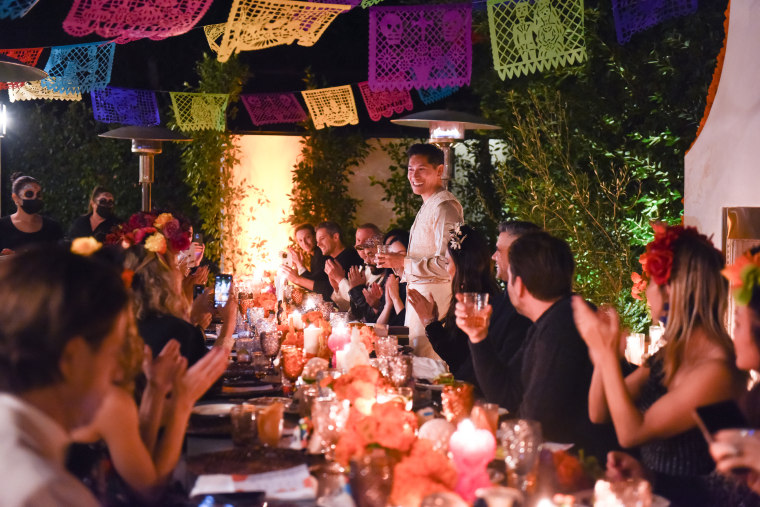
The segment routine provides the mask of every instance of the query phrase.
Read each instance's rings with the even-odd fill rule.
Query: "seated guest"
[[[324,271],[325,259],[320,249],[316,245],[316,233],[314,227],[310,224],[304,223],[295,228],[295,238],[298,248],[288,247],[289,257],[294,266],[284,265],[282,267],[290,282],[311,291],[315,291],[315,280],[327,281],[327,276]],[[322,293],[324,299],[328,301],[329,297]]]
[[[341,297],[349,300],[351,313],[356,320],[373,323],[376,321],[381,309],[380,305],[382,293],[381,283],[384,278],[385,270],[376,266],[375,262],[377,246],[382,243],[383,235],[379,228],[374,223],[361,224],[357,229],[355,247],[357,252],[364,262],[364,266],[353,266],[339,283]],[[337,268],[333,271],[334,276],[340,276],[340,272]]]
[[[438,314],[438,308],[432,296],[428,298],[412,288],[408,292],[409,301],[424,324],[427,337],[436,353],[448,364],[450,372],[458,379],[478,385],[469,348],[467,335],[456,326],[455,300],[449,306],[449,311],[441,318]],[[489,298],[497,298],[498,290],[491,272],[489,247],[485,239],[478,231],[467,225],[461,225],[452,230],[446,255],[448,261],[447,268],[452,280],[452,295],[469,292],[489,294]]]
[[[88,213],[75,219],[70,228],[68,234],[68,239],[72,240],[81,237],[87,237],[91,236],[101,243],[105,242],[106,236],[122,222],[114,214],[114,198],[112,193],[104,187],[100,186],[96,186],[93,190],[88,205]]]
[[[133,244],[126,251],[125,267],[133,272],[132,288],[139,333],[155,354],[159,353],[170,339],[176,339],[180,344],[180,352],[188,361],[190,367],[207,353],[203,330],[190,322],[190,308],[181,288],[182,276],[176,264],[177,252],[186,248],[190,242],[189,226],[166,212],[159,215],[141,212],[133,215],[121,230],[123,240]],[[229,345],[235,325],[237,306],[236,299],[233,291],[223,311],[223,326],[215,346]]]
[[[541,422],[544,440],[573,443],[589,455],[604,456],[611,448],[616,447],[611,427],[592,424],[588,412],[588,394],[593,369],[586,346],[575,327],[571,305],[574,260],[567,243],[544,232],[536,232],[522,235],[511,244],[508,251],[508,279],[507,288],[510,299],[517,311],[533,322],[522,345],[505,369],[503,381],[505,388],[504,405],[514,416]],[[456,307],[457,325],[471,337],[483,332],[483,328],[476,329],[467,326],[465,306],[460,301]]]
[[[316,280],[314,286],[314,291],[323,295],[325,301],[332,300],[343,311],[348,311],[349,307],[348,301],[340,297],[339,283],[352,266],[363,266],[363,261],[355,249],[356,248],[344,246],[341,229],[336,222],[325,221],[316,226],[316,236],[317,244],[325,258],[325,271],[328,276],[328,280]]]
[[[400,281],[400,277],[396,276],[392,269],[387,268],[385,274],[384,280],[381,284],[384,290],[380,304],[382,310],[376,321],[379,324],[385,324],[391,326],[404,326],[405,318],[405,305],[407,297],[406,290],[406,283]],[[383,237],[383,242],[391,253],[406,256],[409,239],[409,232],[402,229],[392,229]],[[375,296],[369,293],[368,289],[363,289],[365,299]]]
[[[508,402],[504,400],[505,393],[504,372],[510,361],[523,344],[527,331],[531,324],[529,319],[518,313],[510,301],[508,291],[491,297],[492,313],[489,325],[470,335],[469,347],[479,386],[487,401],[505,406]],[[522,235],[542,231],[539,227],[533,223],[521,221],[507,221],[499,224],[499,234],[496,244],[496,250],[491,258],[496,265],[496,277],[504,283],[508,283],[508,253],[510,245]]]
[[[0,503],[5,506],[94,506],[99,504],[85,486],[65,470],[64,464],[70,431],[92,420],[111,384],[127,326],[128,296],[119,271],[103,263],[71,253],[61,247],[55,246],[43,249],[36,248],[0,262],[0,420]]]
[[[736,368],[732,341],[724,326],[727,291],[721,276],[722,256],[706,237],[693,228],[658,224],[655,228],[655,237],[642,256],[643,276],[648,282],[646,297],[654,321],[662,320],[667,311],[667,326],[663,337],[667,344],[645,365],[624,378],[621,368],[619,347],[620,331],[617,314],[610,308],[595,312],[579,299],[573,302],[575,321],[588,348],[595,369],[588,397],[589,415],[594,422],[612,421],[620,444],[627,448],[637,447],[644,466],[655,474],[655,492],[668,498],[676,505],[724,505],[719,496],[723,488],[716,488],[712,472],[714,465],[705,440],[697,428],[693,414],[696,407],[739,397],[744,390],[745,378]]]
[[[41,184],[35,178],[14,173],[12,177],[12,199],[18,209],[11,215],[0,218],[0,255],[12,254],[17,250],[26,246],[39,243],[56,243],[63,239],[63,232],[61,226],[55,221],[50,218],[41,215],[43,204]]]

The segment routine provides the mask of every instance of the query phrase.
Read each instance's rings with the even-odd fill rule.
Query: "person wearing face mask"
[[[11,215],[0,218],[0,255],[8,255],[25,246],[41,243],[55,243],[63,239],[63,230],[57,222],[40,214],[43,208],[42,189],[39,181],[32,177],[14,173],[12,177],[12,199],[17,207],[16,212]]]
[[[89,208],[88,213],[75,219],[70,228],[68,234],[68,239],[72,240],[79,237],[86,237],[91,236],[103,244],[107,235],[111,232],[113,228],[120,224],[121,220],[114,215],[114,198],[112,193],[107,189],[101,186],[97,186],[93,189],[89,203]]]

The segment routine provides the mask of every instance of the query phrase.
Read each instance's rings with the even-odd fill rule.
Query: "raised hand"
[[[601,354],[609,354],[618,359],[620,352],[620,328],[619,317],[616,311],[610,307],[601,307],[595,312],[581,296],[573,296],[572,305],[575,323],[579,333],[588,346],[591,359],[595,364]]]
[[[151,350],[149,346],[145,344],[142,364],[142,368],[150,387],[161,393],[166,394],[171,390],[174,379],[181,366],[183,358],[180,354],[180,345],[177,340],[171,339],[166,344],[158,355],[154,358]]]
[[[182,362],[173,380],[172,397],[175,406],[190,409],[195,403],[225,371],[228,363],[228,351],[219,347],[214,347],[207,354],[188,369],[186,359],[182,357]]]
[[[371,283],[367,288],[362,290],[362,292],[368,304],[373,308],[379,308],[381,299],[383,292],[378,283]]]
[[[366,276],[363,269],[358,266],[353,266],[349,269],[348,276],[349,286],[352,288],[359,286],[364,286],[367,282]]]

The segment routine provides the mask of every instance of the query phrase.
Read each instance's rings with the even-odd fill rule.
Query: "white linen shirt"
[[[92,493],[76,478],[67,471],[64,466],[65,455],[69,440],[67,433],[60,425],[46,414],[17,397],[6,393],[0,393],[0,507],[48,507],[69,506],[86,507],[99,505]]]

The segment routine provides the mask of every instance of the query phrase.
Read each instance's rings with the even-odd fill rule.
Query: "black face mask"
[[[105,219],[110,219],[113,215],[113,206],[107,206],[99,205],[96,207],[96,211],[99,216]]]
[[[28,214],[35,214],[40,212],[43,208],[43,201],[39,199],[22,199],[21,209]]]

